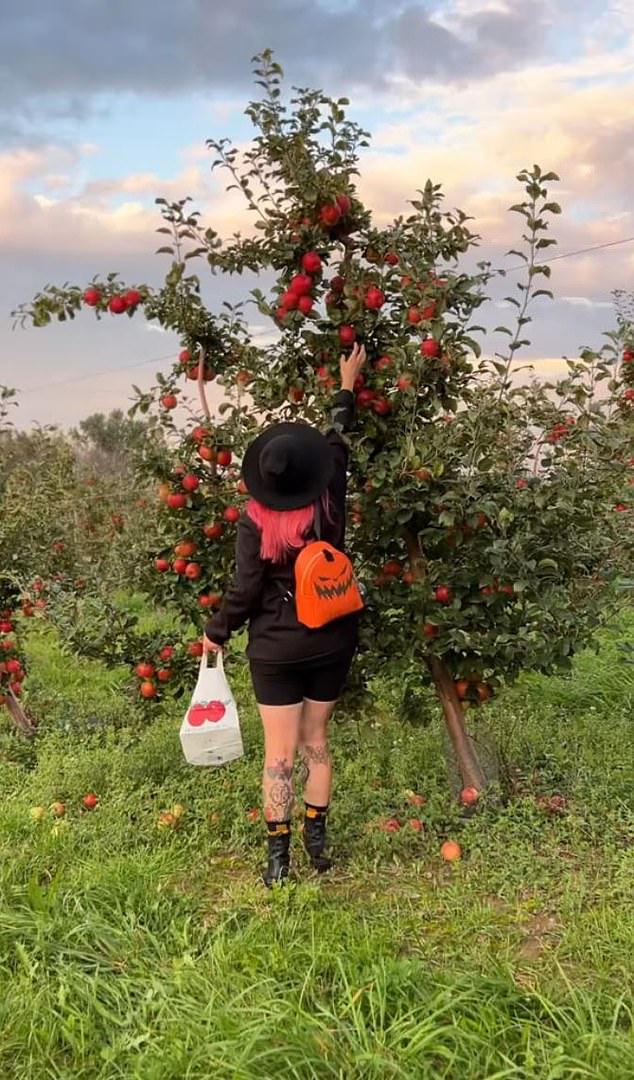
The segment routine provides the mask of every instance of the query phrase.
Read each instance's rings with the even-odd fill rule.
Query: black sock
[[[307,803],[305,805],[305,817],[311,820],[322,820],[327,816],[328,810],[328,805],[324,806],[318,806]]]
[[[290,829],[291,823],[289,819],[285,821],[267,821],[267,832],[269,837],[288,835],[290,834]]]

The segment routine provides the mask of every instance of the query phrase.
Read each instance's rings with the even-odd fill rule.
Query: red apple
[[[306,316],[312,312],[314,306],[314,302],[313,298],[307,295],[299,296],[297,307],[300,313]]]
[[[180,352],[179,357],[179,362],[184,365],[189,364],[192,359],[192,355],[189,350],[185,349]]]
[[[319,212],[319,219],[322,226],[327,229],[333,228],[339,221],[342,215],[341,209],[339,207],[335,202],[322,206]]]
[[[201,577],[202,571],[201,565],[195,562],[191,562],[186,565],[185,576],[190,580],[197,580]]]
[[[349,196],[345,194],[340,194],[336,196],[335,201],[341,213],[344,217],[350,213],[352,206]]]
[[[386,416],[390,414],[392,409],[391,403],[387,400],[383,398],[377,398],[372,404],[373,411],[378,415],[382,416]]]
[[[421,311],[416,307],[414,306],[409,308],[407,316],[407,321],[412,325],[416,325],[421,322],[423,317]]]
[[[339,330],[339,340],[344,347],[352,346],[355,343],[357,335],[354,327],[350,325],[342,325]]]
[[[187,495],[180,493],[172,492],[167,496],[166,503],[170,509],[181,509],[187,506]]]
[[[224,524],[217,522],[204,526],[203,530],[204,534],[208,539],[215,540],[219,540],[222,536],[224,532]]]
[[[380,357],[376,362],[374,366],[376,370],[380,372],[388,370],[393,364],[393,361],[391,357],[385,355]]]
[[[99,802],[98,796],[93,793],[89,793],[84,796],[82,800],[82,804],[84,808],[91,811],[95,809]]]
[[[628,364],[634,362],[634,352],[631,348],[626,348],[623,353],[622,359],[624,363]]]
[[[418,819],[411,819],[409,822],[409,827],[416,832],[420,832],[424,831],[424,824]]]
[[[397,386],[400,392],[407,392],[413,388],[413,380],[411,376],[405,374],[401,374],[397,381]]]
[[[440,585],[434,591],[434,597],[437,602],[445,605],[451,603],[453,596],[451,589],[445,585]]]
[[[128,306],[125,297],[121,295],[115,295],[110,299],[108,306],[111,313],[118,314],[124,313],[127,309]]]
[[[181,482],[183,489],[188,492],[191,493],[195,492],[198,488],[200,484],[199,478],[195,475],[190,473],[184,476]]]
[[[422,343],[420,349],[423,356],[430,358],[438,357],[440,353],[440,344],[435,338],[427,338]]]
[[[231,463],[232,459],[232,455],[231,451],[225,449],[218,452],[217,459],[218,465],[222,467],[228,467]]]
[[[452,841],[446,841],[441,848],[441,856],[443,860],[451,862],[460,860],[462,856],[462,851],[459,845]]]
[[[157,696],[157,690],[156,686],[153,682],[148,680],[143,682],[140,687],[140,693],[142,697],[149,700]]]
[[[460,794],[460,801],[465,806],[470,806],[476,804],[479,798],[479,791],[474,787],[465,787]]]
[[[345,285],[345,281],[342,276],[336,275],[331,279],[330,283],[330,288],[332,292],[338,294],[343,292]]]
[[[365,305],[368,310],[379,310],[385,303],[385,296],[382,290],[372,285],[367,291],[365,298]]]
[[[169,645],[161,648],[159,655],[162,661],[166,661],[170,660],[174,656],[175,650],[173,646]]]
[[[190,643],[187,648],[188,655],[195,657],[201,657],[203,653],[203,645],[201,641],[196,641]]]
[[[370,407],[376,396],[376,392],[369,388],[364,388],[359,391],[357,395],[357,402],[360,408]]]
[[[149,662],[142,662],[136,665],[135,672],[136,676],[143,680],[152,678],[155,670],[154,665]]]
[[[142,294],[137,289],[129,289],[124,297],[127,307],[134,308],[143,300]]]
[[[236,507],[230,506],[225,509],[223,516],[225,520],[229,523],[234,524],[238,522],[240,518],[240,510]]]
[[[102,294],[98,289],[91,287],[84,292],[83,301],[87,306],[95,307],[99,305],[102,299]]]
[[[308,251],[302,258],[302,269],[308,274],[314,275],[319,273],[322,268],[322,260],[318,253],[314,251]]]
[[[388,265],[393,266],[397,266],[400,260],[399,255],[395,252],[389,252],[385,257],[385,261]]]
[[[176,408],[178,403],[176,395],[172,394],[167,394],[160,398],[161,404],[165,410],[170,410]]]
[[[155,569],[160,573],[164,573],[170,570],[170,564],[168,560],[163,558],[157,558],[155,561]]]
[[[184,575],[186,571],[188,563],[187,559],[183,557],[175,559],[173,563],[172,568],[175,573],[179,575]]]
[[[437,637],[439,633],[439,628],[436,624],[430,623],[424,623],[422,629],[423,636],[431,639]]]

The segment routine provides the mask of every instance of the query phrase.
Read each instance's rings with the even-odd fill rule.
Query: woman
[[[341,391],[335,396],[331,427],[326,437],[306,424],[277,424],[264,431],[248,448],[243,463],[243,478],[251,499],[238,526],[235,576],[219,611],[205,627],[205,651],[220,652],[232,634],[249,621],[248,654],[252,680],[264,730],[265,755],[263,777],[264,811],[268,834],[268,865],[262,877],[267,886],[286,880],[289,872],[291,815],[294,801],[293,774],[295,756],[298,749],[303,767],[303,794],[305,806],[304,844],[313,866],[320,873],[331,867],[326,853],[326,819],[331,793],[332,765],[328,747],[328,723],[345,682],[357,644],[358,615],[350,614],[313,630],[298,621],[294,598],[296,560],[302,549],[318,538],[341,550],[344,544],[348,450],[339,432],[350,431],[354,415],[354,386],[365,362],[365,347],[356,345],[349,357],[341,356]]]

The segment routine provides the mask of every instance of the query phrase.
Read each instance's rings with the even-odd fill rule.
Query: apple
[[[339,332],[339,340],[344,347],[352,346],[355,343],[357,335],[354,327],[346,324],[340,327]]]
[[[374,310],[378,311],[385,303],[385,295],[382,290],[375,286],[371,286],[367,291],[365,297],[365,307],[369,310]]]
[[[418,819],[414,818],[409,821],[409,826],[413,831],[420,832],[424,831],[424,824]]]
[[[563,814],[567,808],[567,801],[564,796],[556,794],[552,796],[548,799],[548,808],[552,814]]]
[[[198,445],[211,437],[212,431],[208,428],[201,425],[198,425],[192,429],[191,436],[192,440]]]
[[[169,645],[163,647],[160,651],[159,655],[162,661],[166,661],[170,660],[174,656],[175,650],[173,646]]]
[[[170,828],[172,829],[176,828],[178,824],[178,820],[173,812],[163,811],[159,815],[157,826],[161,830]]]
[[[219,522],[211,523],[203,527],[203,532],[206,537],[211,540],[219,540],[222,536],[224,532],[224,525]]]
[[[455,687],[458,698],[463,701],[468,697],[470,686],[467,680],[462,679],[455,682]]]
[[[393,365],[393,361],[391,357],[384,355],[377,360],[375,364],[375,370],[380,372],[389,370]]]
[[[340,194],[336,196],[335,201],[341,213],[344,217],[350,213],[352,206],[349,196],[345,194]]]
[[[417,469],[414,475],[420,482],[425,483],[429,482],[432,478],[432,474],[430,470],[426,468]]]
[[[155,561],[155,569],[160,573],[164,573],[168,572],[170,568],[170,564],[168,560],[164,558],[157,558]]]
[[[162,407],[167,410],[172,410],[177,407],[178,402],[175,394],[167,394],[163,396],[160,399]]]
[[[437,602],[445,605],[451,603],[453,596],[451,589],[445,585],[440,585],[434,591],[434,597]]]
[[[503,594],[511,597],[515,595],[514,587],[508,583],[504,585],[500,586],[498,591]]]
[[[517,490],[524,490],[528,488],[528,480],[521,478],[516,480],[515,486]]]
[[[143,300],[142,294],[137,289],[129,289],[124,297],[127,307],[134,308]]]
[[[196,492],[200,484],[199,478],[195,475],[191,473],[187,473],[182,479],[181,484],[184,490],[190,493]]]
[[[137,677],[143,680],[152,678],[155,670],[154,666],[149,662],[140,662],[135,668],[135,673]]]
[[[187,506],[187,498],[185,494],[175,492],[171,492],[167,497],[166,502],[167,506],[171,509],[181,509]]]
[[[422,309],[422,318],[425,320],[429,320],[433,319],[435,315],[437,310],[437,306],[436,302],[432,302]]]
[[[427,338],[421,343],[420,350],[422,355],[428,358],[434,358],[439,356],[440,352],[440,344],[435,338]]]
[[[297,307],[301,314],[306,316],[312,312],[314,306],[314,302],[313,298],[307,295],[299,296]]]
[[[281,305],[287,312],[296,309],[300,298],[298,294],[290,290],[284,293],[281,297]]]
[[[431,639],[437,637],[439,633],[439,628],[436,624],[430,623],[424,623],[422,629],[423,636]]]
[[[13,632],[14,628],[13,623],[7,620],[2,620],[0,623],[0,633],[5,634],[9,634]]]
[[[188,562],[187,558],[178,558],[172,563],[172,568],[175,573],[179,575],[184,575],[187,568]]]
[[[39,821],[43,819],[46,812],[44,806],[34,806],[30,811],[30,815],[33,821]]]
[[[407,793],[407,802],[411,805],[418,807],[426,805],[427,801],[426,797],[420,794],[415,793],[411,791]]]
[[[246,816],[249,821],[254,822],[258,821],[260,817],[260,810],[257,808],[253,808],[248,811]]]
[[[465,787],[460,794],[460,801],[465,806],[471,806],[477,804],[479,797],[479,791],[474,787]]]
[[[301,262],[302,268],[307,274],[316,275],[322,270],[322,260],[318,253],[314,251],[309,251],[303,255]]]
[[[381,572],[387,577],[400,577],[402,573],[402,565],[396,560],[388,560],[384,565]]]
[[[179,362],[184,365],[186,365],[190,363],[192,359],[192,353],[187,349],[185,349],[180,352],[179,357]]]
[[[402,828],[400,821],[395,818],[389,818],[381,821],[380,825],[381,831],[388,833],[397,833]]]
[[[389,252],[385,257],[385,261],[388,265],[393,266],[398,265],[400,260],[399,255],[395,252]]]
[[[156,697],[157,689],[153,681],[147,680],[142,682],[140,688],[140,694],[145,699],[152,699]]]
[[[386,399],[382,398],[378,398],[372,402],[373,411],[378,415],[382,416],[386,416],[390,414],[392,410],[391,403]]]
[[[116,314],[124,313],[127,309],[128,305],[124,296],[120,295],[114,295],[109,302],[108,307],[111,313]]]
[[[231,451],[225,449],[219,451],[217,455],[217,459],[218,465],[224,468],[230,465],[232,460],[232,455]]]
[[[621,502],[617,503],[614,507],[615,512],[627,512],[628,510],[628,506]]]
[[[331,280],[329,284],[330,288],[333,293],[339,294],[343,292],[345,285],[345,281],[342,276],[336,275]]]
[[[191,562],[187,564],[185,571],[185,575],[188,579],[193,581],[197,580],[201,577],[202,571],[201,565],[195,562]]]
[[[289,392],[289,397],[292,403],[299,404],[304,400],[305,395],[305,391],[300,387],[292,387]]]
[[[400,392],[407,392],[413,388],[413,380],[410,375],[402,374],[398,377],[397,386]]]
[[[319,212],[319,219],[320,223],[324,228],[329,229],[337,225],[342,215],[342,212],[339,206],[335,202],[322,206]]]
[[[407,315],[407,320],[410,325],[416,325],[421,322],[423,317],[421,311],[416,307],[414,306],[409,308]]]
[[[231,524],[234,524],[238,522],[240,518],[240,510],[236,507],[230,506],[225,509],[223,516],[225,521]]]
[[[493,586],[484,586],[480,588],[480,594],[485,597],[489,597],[495,594],[495,590]]]
[[[82,800],[82,804],[86,810],[92,811],[96,808],[99,802],[98,796],[93,793],[89,793],[84,796]]]
[[[479,699],[481,703],[485,703],[487,701],[491,699],[492,693],[491,687],[487,684],[483,683],[478,683],[476,687],[476,692]]]
[[[376,396],[375,391],[369,388],[364,388],[359,391],[357,395],[357,402],[360,407],[365,408],[371,406]]]
[[[87,306],[96,307],[101,303],[102,295],[98,289],[91,287],[84,292],[83,301]]]
[[[196,641],[190,643],[187,648],[188,655],[195,657],[201,657],[203,654],[203,645],[201,641]]]
[[[173,672],[169,669],[164,668],[157,670],[157,678],[159,682],[164,684],[168,682],[172,677]]]
[[[305,273],[295,274],[290,283],[289,291],[300,297],[309,293],[313,286],[313,282],[312,277]]]
[[[197,450],[197,453],[201,460],[208,462],[213,462],[216,458],[216,451],[211,447],[204,445],[200,445]]]
[[[174,551],[177,557],[189,559],[194,555],[197,549],[197,546],[195,542],[190,540],[183,540],[175,545]]]
[[[442,859],[449,862],[461,860],[462,855],[462,849],[458,843],[451,841],[446,841],[441,847],[440,851]]]
[[[64,816],[66,812],[66,808],[64,803],[60,801],[54,801],[51,806],[50,809],[53,815],[60,818]]]
[[[622,359],[624,363],[628,364],[634,362],[634,352],[631,348],[626,348],[623,353]]]

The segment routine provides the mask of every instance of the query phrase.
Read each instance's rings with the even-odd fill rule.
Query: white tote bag
[[[225,676],[222,655],[219,651],[216,655],[216,665],[209,668],[206,654],[202,656],[198,679],[190,705],[181,725],[180,736],[181,744],[186,760],[194,766],[220,766],[243,756],[243,746],[236,703]]]

